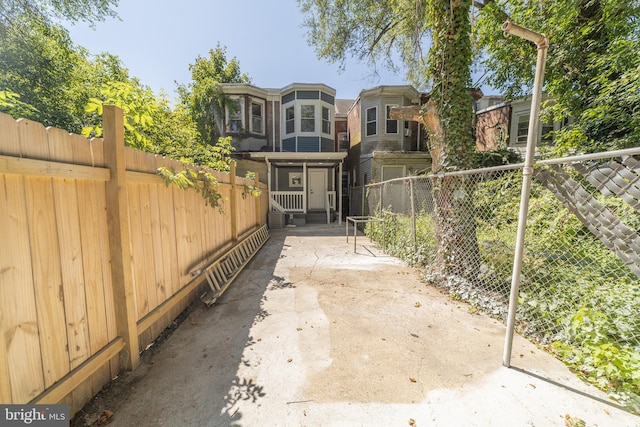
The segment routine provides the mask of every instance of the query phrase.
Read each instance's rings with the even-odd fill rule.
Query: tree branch
[[[389,23],[383,28],[370,45],[368,54],[371,56],[376,46],[380,41],[384,35],[390,31],[396,26],[397,26],[399,22],[397,21],[395,22]]]

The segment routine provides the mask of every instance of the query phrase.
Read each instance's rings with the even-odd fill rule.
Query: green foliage
[[[176,172],[165,167],[160,167],[157,171],[159,175],[163,177],[167,186],[174,185],[182,189],[188,189],[192,188],[202,195],[207,205],[217,208],[221,212],[223,212],[223,206],[224,198],[218,190],[220,184],[212,173],[204,169],[193,169],[186,167],[181,171]]]
[[[436,244],[432,218],[423,211],[416,218],[416,238],[414,243],[412,230],[411,219],[401,215],[396,215],[384,209],[380,218],[384,219],[384,227],[378,222],[367,223],[365,227],[365,234],[382,248],[384,244],[386,253],[395,256],[412,265],[423,266],[435,260],[437,245]]]
[[[243,200],[248,195],[250,195],[254,197],[259,197],[261,194],[261,190],[257,187],[253,185],[244,184],[244,189],[242,193]],[[245,177],[246,179],[250,180],[255,181],[256,176],[255,172],[247,171]]]
[[[518,163],[522,162],[522,157],[515,151],[505,148],[498,148],[498,149],[482,151],[476,151],[472,154],[471,167],[474,168],[478,168],[491,167]]]
[[[195,63],[189,66],[192,76],[192,83],[187,87],[180,87],[179,91],[183,102],[187,106],[193,120],[196,124],[202,142],[212,144],[220,137],[225,135],[224,128],[224,111],[229,99],[222,93],[221,84],[226,83],[250,84],[250,78],[240,71],[240,65],[236,58],[227,59],[226,48],[218,44],[216,48],[209,51],[209,57],[197,57]]]
[[[0,25],[0,87],[5,89],[19,96],[21,108],[0,106],[0,111],[41,122],[47,126],[55,126],[74,131],[79,131],[80,123],[74,111],[76,95],[71,89],[77,80],[76,69],[83,59],[73,45],[66,30],[58,26],[48,26],[39,24],[29,25],[20,22],[14,25],[4,26]]]
[[[527,234],[517,316],[520,332],[545,345],[587,380],[592,382],[634,410],[639,411],[640,377],[640,319],[637,315],[637,308],[640,304],[640,281],[613,252],[604,247],[592,233],[551,194],[534,180],[527,224]],[[521,174],[514,173],[481,184],[477,193],[477,205],[480,215],[478,234],[483,261],[491,271],[491,282],[508,296],[517,222],[515,214],[518,210]],[[599,202],[629,226],[637,230],[640,225],[640,215],[619,198],[600,198]]]
[[[73,22],[79,20],[89,22],[101,21],[108,17],[113,17],[117,16],[113,9],[118,5],[118,0],[2,0],[0,3],[0,24],[11,23],[19,19],[26,19],[32,22],[48,23],[53,19],[58,19],[63,18]]]
[[[102,127],[101,122],[103,110],[103,105],[114,105],[122,109],[124,115],[125,141],[128,146],[149,151],[153,144],[148,135],[154,124],[153,119],[159,108],[155,97],[150,88],[141,85],[135,80],[127,82],[108,82],[104,84],[100,91],[101,98],[90,98],[85,110],[88,113],[93,113],[93,126],[85,126],[82,130],[82,134],[87,137],[91,136],[102,137]]]
[[[34,115],[38,113],[33,106],[30,105],[19,100],[20,96],[17,94],[8,90],[3,90],[5,91],[0,91],[0,110],[9,114],[15,117],[26,117],[30,115]]]
[[[629,147],[638,144],[640,113],[636,107],[640,91],[639,69],[640,65],[640,45],[638,21],[640,17],[640,6],[636,0],[557,0],[546,2],[502,1],[486,2],[477,18],[476,35],[478,54],[482,55],[484,68],[492,71],[487,80],[489,84],[503,91],[509,99],[525,95],[532,89],[536,55],[531,44],[516,37],[505,38],[497,28],[507,19],[548,36],[550,41],[545,74],[545,91],[553,101],[546,104],[542,116],[558,121],[571,117],[574,121],[554,135],[555,155],[570,152],[592,152]]]

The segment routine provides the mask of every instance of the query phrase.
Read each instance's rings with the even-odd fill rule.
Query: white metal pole
[[[506,35],[512,34],[533,42],[537,45],[538,50],[533,92],[527,139],[527,145],[524,165],[520,207],[513,267],[508,315],[503,360],[504,367],[510,367],[518,294],[521,280],[522,262],[531,183],[532,179],[536,141],[538,133],[540,105],[542,94],[542,89],[548,45],[548,38],[543,34],[539,34],[507,21],[501,26]]]
[[[342,201],[343,186],[342,171],[343,170],[342,161],[339,164],[339,169],[338,173],[339,179],[339,191],[337,204],[338,208],[338,224],[341,225],[342,211],[343,208]]]

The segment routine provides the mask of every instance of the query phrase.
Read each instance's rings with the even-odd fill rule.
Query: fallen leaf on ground
[[[568,427],[585,427],[586,425],[585,421],[581,419],[576,417],[572,417],[568,414],[566,414],[565,417],[565,426]]]
[[[97,424],[101,426],[109,423],[112,421],[113,413],[112,411],[108,410],[104,410],[97,421]]]
[[[408,379],[410,380],[410,381],[414,383],[417,382],[416,378],[412,377]]]

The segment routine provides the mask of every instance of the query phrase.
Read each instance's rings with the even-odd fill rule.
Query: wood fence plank
[[[157,298],[155,294],[155,268],[153,256],[153,244],[151,236],[149,187],[149,183],[140,183],[138,186],[138,205],[140,217],[140,227],[137,231],[142,245],[142,251],[138,254],[138,258],[144,261],[144,273],[142,285],[147,305],[147,310],[139,319],[147,313],[153,310],[157,304]],[[150,154],[139,150],[134,151],[133,163],[130,167],[134,169],[146,173],[148,169],[147,161]]]
[[[186,271],[189,267],[190,255],[190,239],[186,216],[185,197],[185,190],[173,187],[173,191],[175,218],[176,243],[179,279],[177,283],[172,283],[172,294],[186,284]]]
[[[129,212],[130,236],[130,242],[132,254],[131,264],[132,266],[134,290],[136,312],[137,314],[136,320],[140,319],[149,312],[149,307],[146,295],[145,264],[141,232],[141,222],[139,202],[140,185],[133,183],[127,183],[127,188]]]
[[[100,228],[106,228],[106,218],[99,202],[100,187],[105,188],[103,183],[78,180],[76,184],[80,217],[80,231],[83,243],[83,268],[84,272],[90,352],[93,356],[110,342],[108,327],[104,276],[103,269],[108,262],[101,247],[100,234]],[[74,163],[89,165],[95,164],[95,158],[91,144],[87,139],[77,135],[71,135],[72,154]],[[98,369],[91,378],[89,391],[93,394],[97,393],[111,378],[110,366],[106,364]],[[74,392],[73,400],[77,402],[86,401],[84,395],[88,390],[79,390]],[[110,282],[105,285],[110,286]]]
[[[166,190],[166,186],[164,182],[161,184],[151,184],[148,186],[149,190],[149,209],[153,249],[153,254],[155,273],[155,282],[153,290],[149,290],[150,298],[153,298],[155,308],[165,299],[168,278],[170,278],[170,272],[164,263],[163,254],[162,224],[161,215],[160,195],[159,193]],[[162,158],[155,155],[146,157],[148,171],[156,171],[159,165],[158,162]]]
[[[152,227],[151,223],[152,219],[151,210],[151,187],[155,187],[155,185],[149,185],[145,184],[140,186],[140,203],[141,225],[141,232],[143,244],[143,253],[145,261],[145,273],[146,295],[149,307],[149,311],[153,310],[158,304],[156,292],[156,270],[154,256],[154,248]]]
[[[55,198],[55,215],[59,235],[65,237],[59,240],[66,318],[68,331],[69,351],[71,367],[74,368],[83,362],[90,356],[88,327],[86,307],[86,299],[84,287],[84,274],[82,262],[82,244],[79,226],[79,215],[77,209],[78,203],[76,189],[73,181],[67,180],[54,179],[53,185]]]
[[[163,253],[163,257],[165,268],[165,295],[159,296],[158,302],[164,301],[172,295],[179,286],[179,266],[177,256],[177,246],[174,203],[174,191],[183,191],[170,186],[159,187]],[[159,159],[159,166],[169,167],[170,163],[166,158]]]
[[[70,363],[72,369],[78,366],[91,356],[86,305],[86,297],[84,285],[85,280],[83,267],[82,240],[80,232],[80,223],[76,185],[74,180],[54,178],[53,183],[56,222],[59,235],[65,237],[59,239],[59,243],[64,295],[64,300]],[[47,133],[48,146],[51,158],[66,162],[74,161],[69,134],[59,129],[49,129]]]
[[[26,157],[31,159],[44,160],[50,160],[49,150],[45,127],[41,124],[27,119],[20,119],[17,121],[18,125],[19,140],[21,157]],[[53,160],[58,160],[54,158]]]
[[[3,207],[0,211],[0,234],[5,242],[11,242],[11,245],[0,245],[0,304],[2,308],[4,330],[0,331],[5,337],[7,363],[9,367],[9,381],[11,385],[11,401],[15,404],[25,404],[44,390],[44,383],[40,344],[38,336],[37,321],[33,275],[29,245],[28,227],[24,194],[23,177],[4,176],[0,185],[0,203]]]
[[[25,178],[26,190],[27,220],[28,220],[34,284],[38,317],[38,326],[42,355],[45,387],[49,387],[70,371],[63,287],[59,246],[59,239],[55,215],[54,197],[51,179],[33,177]]]
[[[149,185],[149,218],[151,229],[152,245],[152,253],[148,255],[153,256],[155,273],[154,275],[155,279],[154,288],[149,290],[149,295],[150,301],[153,301],[153,306],[157,307],[162,300],[158,295],[166,295],[165,289],[166,285],[165,270],[163,263],[163,257],[162,236],[160,212],[158,189],[158,185]]]
[[[2,304],[0,304],[0,402],[7,404],[13,403],[11,391],[10,374],[8,355],[7,348],[7,343],[5,339],[5,334],[4,317],[2,309]],[[0,184],[2,180],[0,177]],[[2,284],[1,279],[0,284]]]
[[[2,138],[0,138],[0,154],[19,157],[21,156],[19,138],[18,124],[14,118],[8,114],[0,113],[0,127],[2,134]]]

